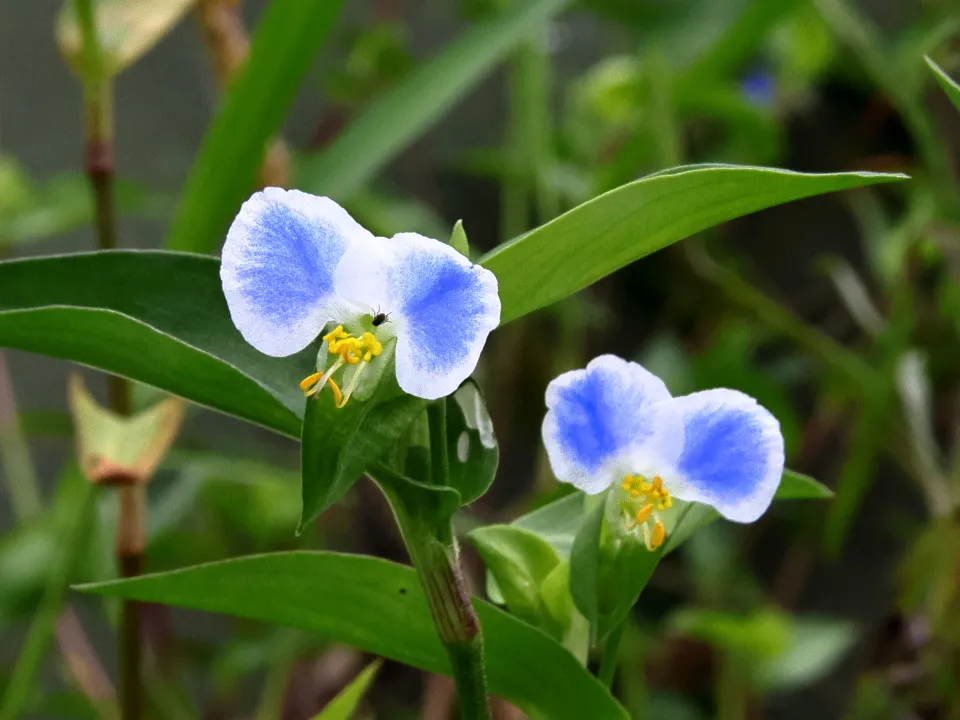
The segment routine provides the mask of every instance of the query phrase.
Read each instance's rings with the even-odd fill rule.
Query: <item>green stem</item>
[[[141,672],[142,662],[141,604],[135,601],[123,601],[121,616],[121,625],[118,635],[119,679],[122,720],[138,720],[142,714],[143,697]],[[146,489],[142,484],[117,488],[119,507],[116,535],[116,556],[121,578],[135,577],[141,573],[146,537]]]
[[[87,534],[87,527],[92,516],[91,507],[95,495],[93,485],[77,477],[78,492],[82,493],[71,513],[69,523],[62,532],[58,545],[64,551],[57,554],[55,562],[50,571],[39,606],[30,626],[27,637],[0,704],[0,720],[14,720],[22,716],[24,707],[30,698],[34,678],[48,646],[61,610],[70,572],[79,554],[79,549],[87,546],[83,541]]]
[[[870,365],[826,335],[804,322],[787,309],[745,281],[740,276],[717,263],[697,244],[688,241],[685,247],[691,267],[698,276],[714,285],[731,301],[753,315],[765,325],[794,340],[798,346],[817,358],[840,375],[861,392],[870,391],[876,385],[877,373]]]
[[[673,69],[661,51],[654,49],[646,54],[645,59],[648,66],[651,85],[650,114],[653,133],[656,140],[657,157],[660,168],[668,168],[679,166],[683,161],[683,146],[681,132],[682,126],[677,117],[673,95]]]
[[[512,57],[509,73],[509,117],[505,147],[506,169],[501,192],[501,238],[504,242],[525,232],[530,224],[530,208],[539,147],[542,141],[537,130],[538,116],[536,112],[535,103],[531,103],[531,88],[535,89],[536,61],[536,51],[529,41],[519,47]]]
[[[442,542],[419,523],[408,517],[400,522],[411,559],[419,574],[438,633],[448,655],[459,698],[462,720],[487,720],[491,718],[483,661],[483,642],[479,620],[471,603],[459,566],[455,545]]]
[[[275,660],[267,673],[253,720],[271,720],[282,717],[284,696],[290,680],[290,675],[296,664],[300,644],[297,635],[292,631],[284,630],[281,637],[282,651],[281,656]]]
[[[114,161],[113,154],[113,89],[111,76],[103,61],[97,26],[97,20],[92,0],[74,0],[83,42],[83,76],[85,127],[84,170],[90,182],[94,198],[98,246],[104,250],[118,248],[115,204],[113,192]],[[138,720],[142,715],[143,700],[141,670],[142,660],[141,614],[139,602],[123,601],[121,626],[118,636],[119,677],[122,716],[123,720]],[[121,577],[132,577],[140,574],[146,534],[145,521],[145,489],[141,487],[120,487],[118,493],[120,507],[116,540],[116,555]],[[130,388],[126,379],[110,375],[107,379],[110,408],[116,413],[125,416],[131,413]]]
[[[42,506],[38,480],[17,411],[13,387],[5,355],[0,351],[0,464],[7,487],[15,517],[20,521],[38,513]]]
[[[604,644],[598,675],[599,680],[608,688],[612,688],[616,673],[616,668],[618,663],[620,646],[627,620],[625,619],[615,626],[608,636]]]
[[[483,661],[483,642],[480,623],[470,599],[459,565],[457,548],[450,517],[447,513],[439,514],[428,496],[437,493],[428,487],[446,487],[447,472],[445,404],[442,400],[428,406],[428,423],[430,432],[431,462],[430,484],[420,484],[418,490],[414,481],[397,476],[387,468],[375,473],[379,485],[390,502],[413,565],[418,573],[438,635],[448,655],[459,698],[462,718],[466,720],[487,720],[491,718]]]
[[[716,679],[715,694],[717,706],[717,720],[748,720],[748,697],[744,679],[737,665],[737,660],[729,653],[722,653]]]
[[[960,205],[956,180],[950,163],[949,154],[944,151],[945,145],[940,138],[923,104],[922,85],[915,86],[896,63],[896,53],[884,51],[882,39],[874,26],[858,12],[853,3],[836,0],[814,0],[814,4],[835,35],[856,53],[868,75],[892,102],[916,142],[921,159],[929,174],[934,193],[943,211],[953,216]],[[914,60],[922,67],[922,59],[918,57]]]

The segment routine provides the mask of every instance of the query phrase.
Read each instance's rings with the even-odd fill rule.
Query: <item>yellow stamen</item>
[[[327,385],[331,386],[337,408],[341,408],[346,404],[357,385],[359,376],[366,365],[383,352],[383,345],[373,333],[365,332],[358,338],[345,331],[342,325],[338,326],[322,337],[330,354],[339,356],[335,363],[324,372],[315,373],[304,379],[299,386],[306,396],[317,394]],[[342,392],[332,376],[342,365],[359,366]]]
[[[657,521],[653,529],[651,541],[652,549],[655,550],[663,544],[666,536],[665,528],[662,521]]]
[[[334,396],[335,402],[337,408],[342,408],[345,403],[343,396],[336,382],[331,378],[327,382],[330,387],[332,392]]]
[[[620,487],[626,496],[621,500],[624,529],[630,532],[641,527],[645,544],[650,551],[654,551],[664,543],[666,536],[666,529],[657,512],[669,510],[673,504],[671,495],[664,485],[662,476],[654,476],[649,482],[643,475],[625,475]],[[639,510],[635,501],[641,499]]]
[[[308,396],[312,394],[315,386],[324,373],[318,372],[309,376],[300,382],[299,387],[303,391],[305,396]]]

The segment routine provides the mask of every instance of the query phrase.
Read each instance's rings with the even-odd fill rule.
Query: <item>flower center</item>
[[[645,544],[649,551],[654,551],[662,545],[666,537],[666,531],[658,513],[671,509],[673,503],[670,493],[664,486],[661,476],[654,476],[650,482],[643,475],[626,475],[620,487],[624,494],[620,504],[624,527],[628,532],[642,527]]]
[[[383,353],[383,345],[372,332],[363,332],[359,337],[346,332],[341,324],[322,338],[327,344],[329,354],[340,356],[333,364],[323,372],[314,373],[301,381],[300,387],[306,397],[317,395],[328,384],[333,392],[337,409],[345,406],[356,387],[360,376],[372,359]],[[345,365],[355,368],[349,378],[345,380],[343,392],[332,378],[333,373]]]

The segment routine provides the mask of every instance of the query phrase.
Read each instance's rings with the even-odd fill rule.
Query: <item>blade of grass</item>
[[[245,65],[234,80],[204,138],[199,154],[188,179],[183,198],[165,245],[169,249],[211,253],[219,247],[231,219],[244,199],[254,188],[266,144],[279,130],[304,76],[338,15],[343,0],[273,0],[265,9],[252,39],[251,50]]]
[[[473,87],[506,55],[529,36],[531,32],[568,5],[569,0],[527,0],[478,25],[458,39],[368,107],[328,149],[304,160],[298,172],[298,187],[306,191],[345,200],[359,190],[387,163],[442,116]]]
[[[77,484],[75,503],[69,521],[62,529],[60,546],[65,550],[57,555],[55,564],[51,568],[44,592],[0,705],[0,720],[14,720],[22,716],[30,699],[37,671],[54,633],[57,620],[62,608],[70,571],[86,544],[82,541],[88,534],[95,494],[93,485],[76,473],[78,477],[64,478]]]

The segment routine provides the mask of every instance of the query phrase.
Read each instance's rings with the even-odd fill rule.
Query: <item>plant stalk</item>
[[[625,618],[610,632],[604,644],[600,666],[598,672],[598,678],[608,689],[612,688],[613,683],[616,675],[616,670],[619,658],[619,650],[625,627],[627,621]]]
[[[249,52],[250,42],[236,0],[199,0],[196,9],[196,15],[222,91],[226,90],[241,68]],[[267,143],[259,174],[259,184],[263,187],[273,186],[289,187],[291,180],[291,165],[289,148],[281,136],[277,136]]]
[[[737,659],[731,653],[724,653],[720,659],[720,664],[716,677],[715,693],[717,708],[716,707],[717,720],[747,720],[749,716],[749,698],[744,679],[737,663]]]
[[[103,61],[92,0],[74,0],[83,40],[84,62],[83,75],[85,128],[84,169],[92,189],[95,206],[95,223],[99,249],[109,250],[118,248],[116,216],[113,188],[114,168],[113,135],[113,91],[112,78]],[[138,720],[142,715],[143,696],[141,671],[142,643],[140,602],[124,600],[118,640],[119,676],[122,720]],[[121,577],[128,578],[140,574],[146,538],[146,492],[144,486],[122,486],[117,489],[119,510],[115,544],[118,569]],[[107,378],[109,406],[117,414],[127,416],[131,413],[130,387],[125,379],[110,374]]]
[[[22,649],[0,702],[0,720],[14,720],[21,717],[31,698],[33,682],[57,624],[69,580],[69,574],[75,563],[91,520],[95,488],[84,480],[77,480],[82,493],[66,527],[61,529],[59,539],[64,552],[58,553],[48,575],[45,587]]]
[[[483,660],[483,641],[480,623],[473,606],[458,562],[458,551],[450,517],[437,515],[423,498],[434,492],[406,487],[406,479],[399,477],[391,482],[386,471],[378,483],[390,502],[412,563],[418,574],[440,639],[447,653],[458,694],[462,719],[467,720],[489,720],[491,716]],[[448,477],[445,401],[441,399],[429,405],[427,411],[431,450],[430,477],[426,484],[446,488]]]
[[[458,694],[462,720],[489,720],[491,716],[483,660],[483,641],[479,620],[471,603],[458,562],[455,543],[445,544],[423,528],[421,523],[406,521],[401,520],[401,526],[410,556],[423,585],[434,622],[449,659]]]
[[[119,678],[121,711],[123,720],[136,720],[142,715],[142,656],[141,603],[134,601],[123,601],[121,615],[121,625],[118,636]],[[146,488],[142,485],[132,485],[117,488],[119,504],[118,522],[116,534],[116,553],[118,569],[122,578],[135,577],[141,573],[146,539]]]
[[[13,386],[5,354],[0,351],[0,469],[3,473],[15,517],[21,520],[37,514],[42,506],[38,480],[17,410]]]

